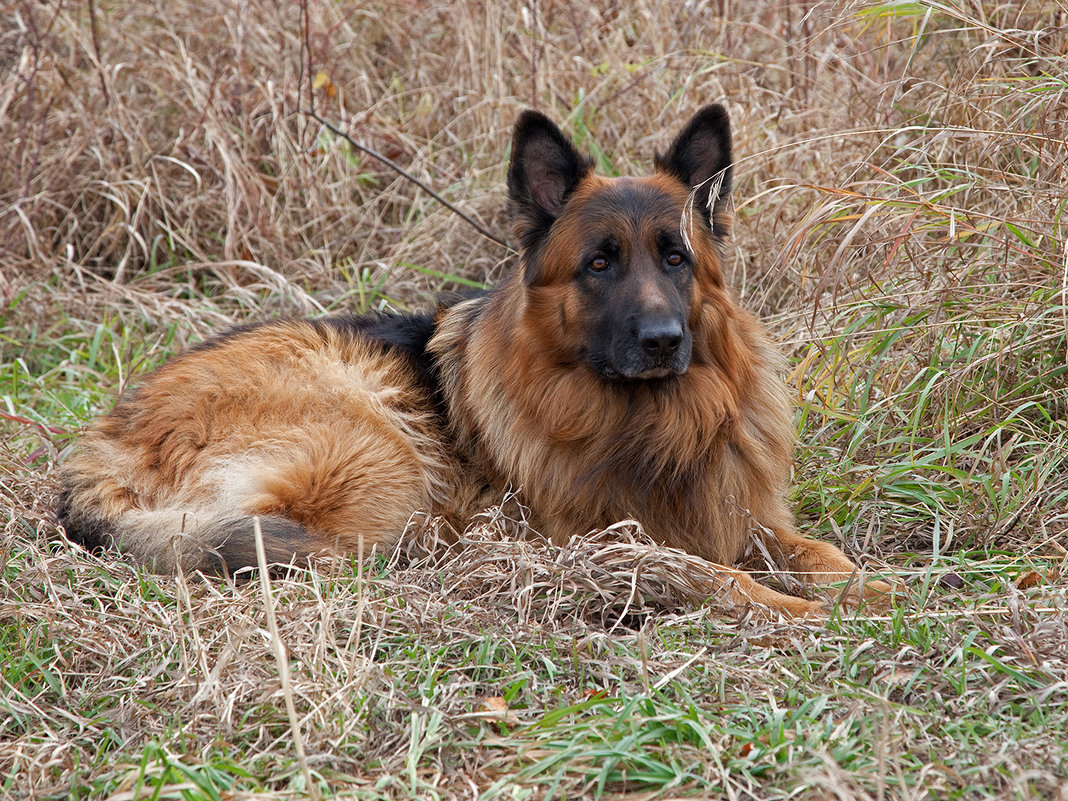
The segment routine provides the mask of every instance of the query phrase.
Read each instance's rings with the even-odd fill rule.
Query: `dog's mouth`
[[[670,367],[664,366],[657,366],[626,377],[635,380],[655,380],[681,374],[680,372]]]
[[[640,381],[657,381],[681,376],[687,372],[688,364],[681,367],[663,364],[657,365],[639,370],[621,370],[603,359],[591,358],[589,362],[595,373],[604,379],[613,382]]]

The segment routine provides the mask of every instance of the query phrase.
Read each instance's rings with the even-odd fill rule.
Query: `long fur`
[[[694,116],[646,178],[603,179],[547,117],[528,111],[517,122],[508,182],[514,235],[521,244],[521,264],[498,289],[475,297],[443,301],[436,314],[289,320],[236,329],[199,346],[151,374],[85,435],[62,469],[61,519],[70,537],[92,548],[112,547],[157,570],[231,571],[256,563],[251,519],[260,517],[270,560],[282,561],[326,550],[347,552],[393,545],[416,510],[444,516],[458,525],[511,490],[518,490],[536,529],[555,542],[629,518],[638,519],[655,539],[722,565],[723,584],[738,602],[756,601],[788,614],[812,614],[821,604],[769,591],[735,568],[756,535],[783,565],[817,581],[847,578],[856,568],[838,549],[798,536],[786,499],[795,434],[779,354],[756,319],[733,300],[720,268],[731,167],[729,126],[723,108],[711,105]]]

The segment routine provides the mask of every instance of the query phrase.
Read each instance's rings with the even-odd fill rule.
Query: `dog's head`
[[[666,154],[656,155],[654,175],[643,178],[607,178],[594,175],[593,165],[545,115],[531,111],[523,112],[515,127],[508,181],[513,233],[520,244],[528,324],[535,326],[544,346],[564,361],[579,360],[607,381],[656,380],[682,375],[689,369],[694,352],[694,327],[700,324],[702,303],[724,290],[717,246],[727,232],[726,206],[731,184],[731,151],[729,121],[722,105],[712,105],[700,110],[678,134]]]

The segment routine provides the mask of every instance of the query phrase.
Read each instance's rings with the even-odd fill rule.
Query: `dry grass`
[[[515,5],[409,0],[301,4],[230,0],[159,3],[8,0],[0,9],[0,276],[0,796],[16,798],[418,798],[1059,799],[1068,783],[1068,532],[1068,200],[1068,8],[1049,3],[681,2],[646,0],[594,9],[566,0]],[[514,539],[515,515],[497,509],[452,550],[379,555],[365,566],[334,560],[272,581],[276,633],[260,585],[160,579],[87,556],[61,539],[52,520],[55,468],[77,427],[106,408],[131,376],[234,320],[391,305],[417,308],[442,287],[495,280],[514,256],[405,179],[301,114],[308,107],[393,160],[503,239],[502,191],[509,129],[519,109],[532,104],[558,118],[608,173],[643,171],[695,107],[725,100],[737,134],[736,232],[729,261],[740,296],[764,316],[793,357],[802,442],[797,469],[798,505],[805,527],[909,581],[909,604],[878,618],[838,615],[826,624],[789,625],[739,617],[702,601],[698,566],[623,529],[556,548]]]

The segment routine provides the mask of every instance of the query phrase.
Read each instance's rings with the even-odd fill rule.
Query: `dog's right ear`
[[[519,116],[514,129],[511,157],[508,173],[509,207],[513,234],[524,250],[531,247],[546,233],[562,209],[567,198],[579,183],[592,169],[592,161],[580,154],[559,128],[546,115],[527,109]]]

